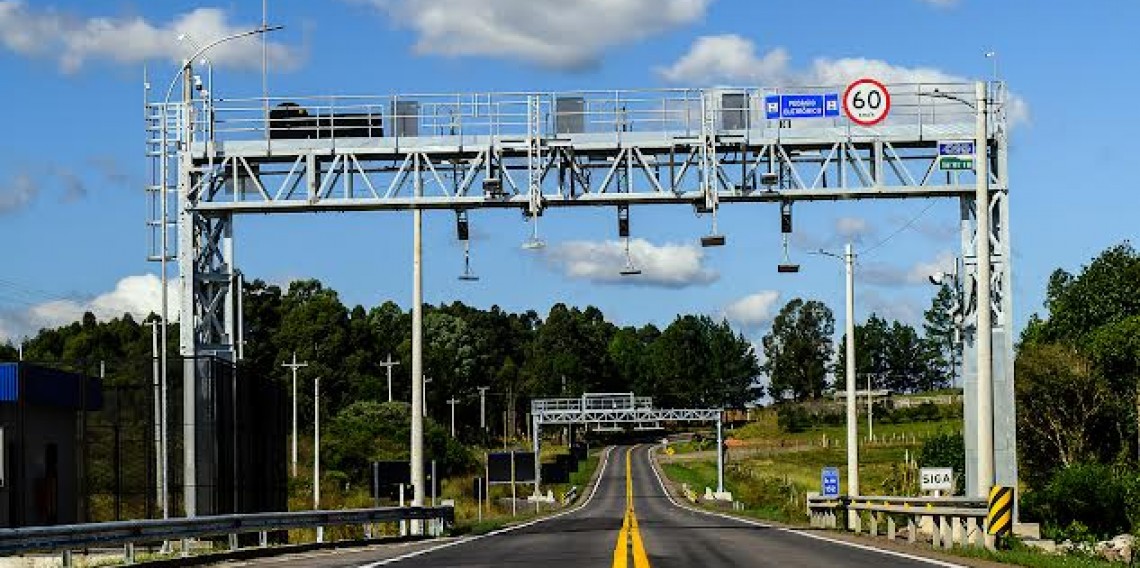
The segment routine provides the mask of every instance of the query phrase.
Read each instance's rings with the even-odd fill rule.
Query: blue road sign
[[[975,141],[939,141],[938,146],[939,156],[973,156],[975,153]]]
[[[768,95],[765,100],[766,119],[824,118],[831,117],[838,117],[840,113],[838,93],[828,94],[792,95]]]
[[[938,146],[938,156],[970,156],[974,155],[974,140],[952,140],[948,141],[939,141]]]
[[[826,467],[821,469],[821,497],[839,497],[839,472],[837,468],[833,467]]]

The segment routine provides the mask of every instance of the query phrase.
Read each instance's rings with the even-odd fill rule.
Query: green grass
[[[726,454],[725,487],[746,505],[743,514],[756,518],[780,522],[803,522],[803,493],[819,490],[820,468],[827,466],[839,467],[842,473],[846,462],[846,429],[841,426],[821,427],[798,433],[785,433],[779,429],[774,411],[765,411],[758,414],[758,420],[726,433],[726,437],[742,440],[745,447],[731,447]],[[864,493],[903,494],[914,482],[906,477],[902,465],[907,458],[914,460],[923,440],[936,433],[960,431],[961,419],[896,424],[874,424],[876,442],[866,444],[866,417],[860,420],[860,481]],[[1012,549],[993,552],[971,548],[955,548],[951,554],[1035,568],[1109,568],[1123,565],[1079,554],[1054,555],[1015,543]],[[663,473],[676,483],[687,483],[700,495],[706,487],[714,487],[716,480],[715,458],[711,452],[690,457],[684,454],[711,449],[707,444],[679,443],[672,444],[677,456],[660,455]]]
[[[767,410],[757,414],[755,421],[726,433],[727,438],[739,440],[743,444],[730,446],[726,453],[725,487],[745,504],[750,515],[769,520],[792,522],[803,520],[803,494],[819,490],[821,468],[830,466],[842,469],[846,462],[846,431],[844,426],[825,426],[794,433],[784,432],[779,428],[775,411]],[[961,429],[961,420],[948,420],[894,424],[878,424],[874,426],[875,442],[866,442],[866,420],[860,422],[860,471],[861,489],[866,493],[899,495],[910,494],[917,490],[913,472],[904,466],[908,460],[913,461],[924,440],[933,434]],[[666,476],[680,483],[687,483],[699,494],[707,487],[715,487],[716,478],[714,444],[694,442],[673,443],[676,456],[660,456]],[[704,450],[704,454],[686,455]]]
[[[974,548],[955,548],[950,553],[959,556],[981,559],[1032,568],[1119,568],[1127,565],[1079,554],[1051,554],[1016,543],[1012,549],[992,552],[987,550]]]
[[[685,483],[699,495],[703,493],[705,487],[715,488],[716,482],[716,472],[715,463],[711,463],[703,462],[671,463],[663,464],[664,472],[668,478],[678,483]]]

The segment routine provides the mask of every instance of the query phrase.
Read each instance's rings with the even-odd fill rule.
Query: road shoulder
[[[892,541],[885,538],[800,526],[750,517],[689,503],[681,488],[681,484],[670,479],[666,476],[657,459],[660,446],[652,446],[647,451],[651,467],[669,498],[675,506],[708,515],[734,519],[744,523],[769,527],[809,537],[822,539],[864,548],[869,548],[886,552],[905,555],[950,565],[974,568],[1007,568],[1011,565],[987,560],[971,558],[941,553],[932,549],[927,545],[896,540]]]

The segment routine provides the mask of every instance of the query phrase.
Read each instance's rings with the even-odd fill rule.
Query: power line
[[[877,243],[863,250],[859,255],[865,257],[871,252],[881,247],[901,233],[912,226],[934,206],[938,202],[932,201],[917,214],[901,226],[895,231]]]

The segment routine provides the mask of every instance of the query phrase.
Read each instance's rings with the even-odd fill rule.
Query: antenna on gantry
[[[530,221],[532,225],[532,235],[527,241],[523,243],[522,248],[529,250],[536,250],[544,248],[546,246],[544,241],[539,238],[538,221],[539,215],[533,213],[530,217]]]

